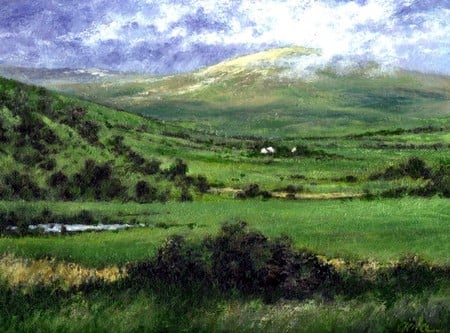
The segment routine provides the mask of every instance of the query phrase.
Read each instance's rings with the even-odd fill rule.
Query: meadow
[[[162,105],[147,105],[145,111],[131,96],[148,88],[148,82],[135,89],[130,82],[103,93],[98,85],[84,85],[97,95],[99,102],[166,119],[145,117],[9,80],[0,79],[0,278],[0,330],[5,332],[50,331],[76,332],[129,331],[165,332],[170,331],[317,332],[354,331],[445,332],[450,326],[449,299],[450,197],[450,130],[446,79],[405,73],[394,78],[383,77],[370,81],[355,74],[343,78],[324,73],[315,83],[279,87],[258,78],[239,97],[250,96],[236,108],[234,91],[213,84],[205,91],[187,94],[181,118],[176,98],[169,95]],[[29,226],[40,222],[130,224],[129,230],[51,234],[30,231]],[[244,280],[270,279],[250,292],[239,284],[223,287],[220,282],[221,272],[237,280],[253,266]],[[224,225],[239,226],[245,220],[249,231],[230,241],[230,249],[219,247],[224,238]],[[167,84],[181,85],[197,83],[191,76]],[[269,85],[272,89],[265,102],[251,98],[262,94]],[[214,263],[214,258],[224,256],[224,268]],[[274,154],[261,154],[264,147],[274,147]],[[190,121],[195,108],[203,116]],[[229,84],[239,82],[243,77],[231,77]],[[298,114],[298,103],[307,108]],[[189,278],[199,272],[198,280]]]
[[[106,216],[117,218],[126,222],[144,223],[149,227],[113,232],[85,233],[75,235],[8,238],[0,238],[0,252],[12,253],[20,257],[37,258],[50,257],[94,267],[122,265],[128,262],[142,260],[155,254],[158,247],[169,235],[176,234],[182,235],[193,241],[198,241],[207,234],[215,235],[223,223],[244,220],[252,227],[271,237],[289,235],[297,248],[307,248],[328,258],[339,258],[351,261],[371,260],[383,263],[394,261],[408,254],[416,254],[436,264],[449,264],[450,226],[448,222],[450,218],[447,199],[437,197],[424,199],[416,198],[361,200],[303,200],[291,201],[279,199],[240,201],[226,198],[218,199],[212,196],[199,202],[185,203],[172,202],[165,204],[44,202],[22,203],[0,202],[0,210],[15,209],[37,214],[45,207],[56,213],[75,213],[83,209],[91,211],[96,219],[100,220]]]

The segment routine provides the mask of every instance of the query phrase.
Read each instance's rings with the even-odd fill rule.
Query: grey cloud
[[[200,1],[188,0],[160,0],[150,1],[128,0],[95,0],[91,1],[55,0],[6,0],[0,9],[0,62],[12,65],[79,68],[88,67],[152,72],[165,74],[169,73],[190,71],[235,56],[276,46],[284,46],[283,42],[275,40],[261,42],[268,27],[240,12],[239,7],[242,1],[218,2],[218,6],[209,12],[199,5]],[[426,25],[430,20],[439,19],[443,28],[448,28],[448,17],[443,16],[440,10],[450,8],[450,0],[417,0],[411,2],[397,1],[393,16],[379,22],[372,22],[354,26],[353,33],[373,33],[401,40],[418,32],[426,30]],[[441,38],[436,41],[431,40],[418,45],[410,45],[405,40],[396,46],[400,56],[407,58],[411,67],[442,71],[449,74],[448,58],[446,63],[444,50],[450,42]],[[250,46],[248,42],[219,44],[202,40],[203,34],[210,33],[233,37],[232,20],[237,20],[242,29],[249,29],[254,39]],[[169,22],[169,30],[165,33],[160,33],[155,22],[169,14],[161,11],[162,4],[174,4],[188,6],[192,10],[174,22]],[[299,4],[300,8],[319,1],[325,2],[333,6],[339,6],[349,2],[354,2],[361,6],[368,4],[367,0],[319,0]],[[121,25],[112,37],[104,36],[99,31],[103,25],[112,24],[118,17]],[[439,49],[441,55],[432,57],[423,55],[420,50],[427,47]],[[365,41],[369,50],[361,56],[370,58],[370,42]],[[278,1],[278,6],[286,6],[290,1]],[[177,28],[186,31],[186,36],[177,32]],[[89,40],[95,33],[99,34],[97,39]],[[136,14],[140,14],[141,20],[136,19]]]

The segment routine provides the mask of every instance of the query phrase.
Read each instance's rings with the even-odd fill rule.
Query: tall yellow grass
[[[12,286],[28,288],[35,286],[53,286],[65,289],[78,286],[89,281],[98,281],[113,282],[125,276],[125,271],[117,266],[114,266],[101,269],[87,268],[77,264],[64,262],[53,259],[41,259],[35,260],[15,257],[14,255],[5,255],[0,257],[0,277]]]

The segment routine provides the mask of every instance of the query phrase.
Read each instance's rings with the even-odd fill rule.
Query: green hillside
[[[274,137],[301,135],[330,135],[402,127],[413,127],[448,124],[450,115],[450,77],[424,74],[399,70],[385,73],[374,63],[355,69],[347,69],[340,72],[332,68],[321,69],[312,74],[298,74],[295,70],[295,64],[306,57],[313,57],[317,51],[300,48],[286,48],[271,50],[230,60],[193,73],[156,78],[143,76],[132,81],[126,78],[122,80],[117,76],[110,80],[79,84],[55,84],[52,88],[65,91],[99,103],[162,119],[179,121],[188,124],[194,123],[197,128],[206,129],[224,134],[259,135]]]
[[[0,193],[3,199],[48,200],[117,200],[124,201],[133,200],[146,202],[170,200],[184,196],[188,199],[197,192],[206,191],[201,189],[200,183],[205,182],[204,177],[187,176],[188,166],[177,155],[178,149],[169,148],[178,145],[188,145],[194,149],[195,143],[174,137],[173,133],[181,132],[179,127],[143,118],[139,116],[111,109],[63,95],[52,93],[42,88],[22,84],[12,80],[0,79],[0,149],[1,159],[0,168],[2,176]],[[136,189],[140,181],[144,193],[139,195]]]
[[[377,192],[400,186],[417,186],[427,183],[429,178],[414,180],[401,173],[387,182],[378,180],[374,175],[383,173],[385,168],[406,163],[408,158],[415,157],[422,159],[433,169],[448,165],[449,125],[444,121],[439,125],[419,127],[404,127],[393,130],[388,122],[382,131],[367,131],[361,134],[316,136],[306,131],[297,136],[270,139],[242,135],[234,137],[218,135],[169,122],[159,121],[101,106],[40,88],[1,79],[1,140],[0,145],[3,199],[121,200],[162,201],[172,199],[195,199],[212,186],[211,193],[233,196],[239,191],[256,184],[263,190],[274,192],[274,196],[286,196],[285,189],[292,187],[310,197],[325,195],[349,196],[359,195],[368,190]],[[141,181],[149,183],[151,196],[136,198],[136,185]],[[266,156],[260,153],[261,148],[273,146],[277,153]],[[349,125],[347,131],[355,129]]]

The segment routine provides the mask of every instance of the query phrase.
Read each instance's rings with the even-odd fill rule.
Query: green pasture
[[[286,235],[291,236],[297,248],[307,248],[330,258],[339,257],[351,260],[369,259],[384,262],[396,260],[407,254],[418,254],[435,263],[449,263],[450,243],[450,211],[447,200],[435,197],[427,199],[417,198],[362,200],[306,200],[290,201],[271,199],[267,201],[257,200],[240,201],[231,199],[220,199],[211,196],[199,202],[188,203],[146,204],[124,203],[38,202],[32,203],[0,202],[1,210],[18,209],[31,212],[39,212],[46,206],[56,213],[74,214],[83,209],[91,210],[96,217],[106,216],[129,223],[134,218],[136,222],[147,223],[149,227],[116,232],[87,233],[67,236],[48,236],[0,239],[0,253],[13,253],[18,256],[31,257],[50,256],[91,266],[122,264],[128,261],[139,260],[152,255],[165,238],[172,234],[179,234],[193,240],[200,240],[205,234],[215,234],[223,223],[241,220],[248,222],[251,228],[258,230],[271,237]]]

